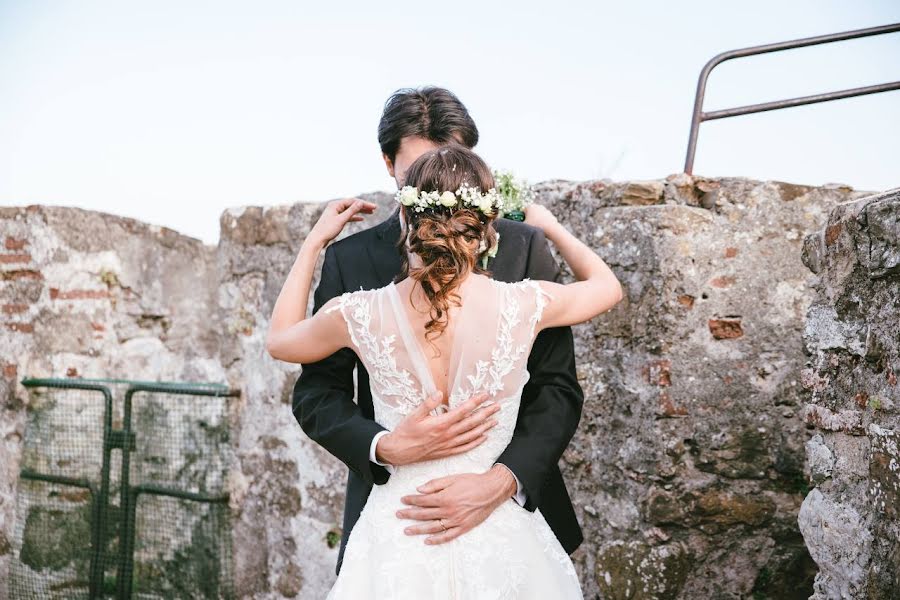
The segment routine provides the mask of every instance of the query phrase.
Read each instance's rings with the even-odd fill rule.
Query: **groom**
[[[581,416],[583,394],[575,375],[573,336],[569,326],[544,330],[536,338],[528,362],[529,380],[522,393],[520,409],[512,440],[491,470],[484,473],[458,474],[436,479],[419,488],[419,494],[405,497],[398,513],[408,535],[427,535],[427,543],[444,543],[474,528],[511,497],[527,511],[539,509],[567,552],[572,553],[584,539],[558,466],[559,458],[573,436]],[[386,483],[394,466],[436,459],[463,452],[481,443],[490,421],[490,410],[470,411],[487,398],[479,395],[437,417],[431,411],[441,402],[439,396],[426,399],[391,432],[375,422],[368,373],[351,349],[345,348],[320,362],[304,365],[293,390],[293,414],[306,434],[349,467],[341,544],[336,569],[339,573],[347,540],[373,486]],[[377,136],[388,171],[401,188],[408,166],[426,151],[448,143],[460,143],[471,148],[478,142],[478,130],[464,105],[447,89],[428,87],[399,90],[386,101]],[[396,243],[401,234],[397,211],[386,221],[330,245],[326,250],[320,282],[314,296],[314,313],[330,299],[347,291],[385,287],[401,269]],[[559,272],[542,231],[525,224],[499,218],[494,222],[502,243],[488,267],[495,279],[510,282],[528,279],[556,280]],[[357,371],[357,403],[354,399],[353,369]]]

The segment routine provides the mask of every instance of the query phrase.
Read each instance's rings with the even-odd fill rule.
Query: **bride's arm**
[[[337,311],[327,311],[339,298],[334,298],[311,318],[306,318],[309,294],[316,263],[319,255],[333,238],[337,236],[348,222],[364,220],[358,213],[372,213],[376,206],[372,203],[355,199],[344,199],[329,203],[318,221],[304,241],[274,306],[266,341],[266,349],[273,358],[292,363],[312,363],[326,358],[341,348],[349,345],[349,336],[342,317]]]
[[[623,299],[624,292],[620,283],[611,269],[594,251],[571,233],[543,206],[533,204],[526,209],[526,222],[544,230],[546,236],[556,247],[578,281],[568,284],[561,284],[544,281],[537,282],[555,299],[545,307],[538,325],[540,329],[572,325],[586,321],[610,309]]]

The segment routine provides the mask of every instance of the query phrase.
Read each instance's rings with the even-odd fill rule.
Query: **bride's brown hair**
[[[430,304],[429,314],[430,319],[426,324],[426,338],[439,336],[447,326],[447,314],[451,304],[459,306],[460,300],[457,290],[468,273],[490,274],[479,265],[481,240],[491,249],[498,238],[493,223],[497,212],[488,218],[480,209],[458,205],[451,208],[441,206],[429,207],[419,213],[414,206],[401,206],[406,222],[406,228],[398,242],[401,258],[401,270],[394,281],[398,283],[408,276],[420,283]],[[404,183],[426,192],[455,192],[464,184],[484,192],[495,186],[491,170],[477,154],[461,145],[451,144],[428,152],[418,158],[407,170]],[[410,268],[407,252],[404,247],[408,239],[409,251],[418,255],[423,263],[420,267]]]

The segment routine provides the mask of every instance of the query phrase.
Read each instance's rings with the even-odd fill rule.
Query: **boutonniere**
[[[495,169],[493,173],[494,177],[494,188],[496,192],[497,216],[514,221],[525,221],[525,208],[534,201],[534,188],[525,180],[514,175],[512,171],[503,171]],[[484,254],[481,258],[481,268],[486,269],[489,260],[497,256],[497,252],[500,248],[500,232],[497,232],[497,240],[492,248],[486,252],[487,244],[482,240],[478,250],[479,254]]]
[[[534,201],[535,195],[534,189],[525,179],[517,177],[509,170],[494,170],[495,189],[500,199],[500,205],[497,210],[500,217],[521,222],[525,220],[525,208]],[[499,248],[500,236],[499,231],[496,235],[496,241],[492,248],[485,253],[486,243],[482,240],[479,252],[484,253],[482,257],[482,268],[487,269],[489,260],[496,257]]]
[[[524,179],[516,177],[510,170],[495,170],[493,173],[497,192],[502,200],[502,206],[499,216],[520,222],[525,220],[525,208],[534,201],[535,193],[533,187]]]

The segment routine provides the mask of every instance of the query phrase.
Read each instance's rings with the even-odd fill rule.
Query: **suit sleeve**
[[[535,339],[528,363],[530,378],[523,391],[519,414],[511,442],[497,461],[509,467],[522,483],[526,496],[525,508],[533,512],[540,503],[543,484],[574,435],[581,417],[584,396],[576,376],[573,334],[569,326],[542,330]],[[529,246],[526,278],[555,281],[560,273],[542,230],[534,233]]]
[[[336,353],[320,361],[302,365],[302,370],[293,388],[292,399],[293,414],[303,430],[310,438],[344,463],[369,485],[386,483],[390,474],[385,468],[370,461],[369,451],[374,436],[385,429],[375,421],[364,416],[354,398],[353,370],[357,361],[355,353],[349,348],[343,348]],[[345,292],[334,247],[330,246],[326,249],[320,282],[314,294],[314,312],[318,311],[328,300]]]

